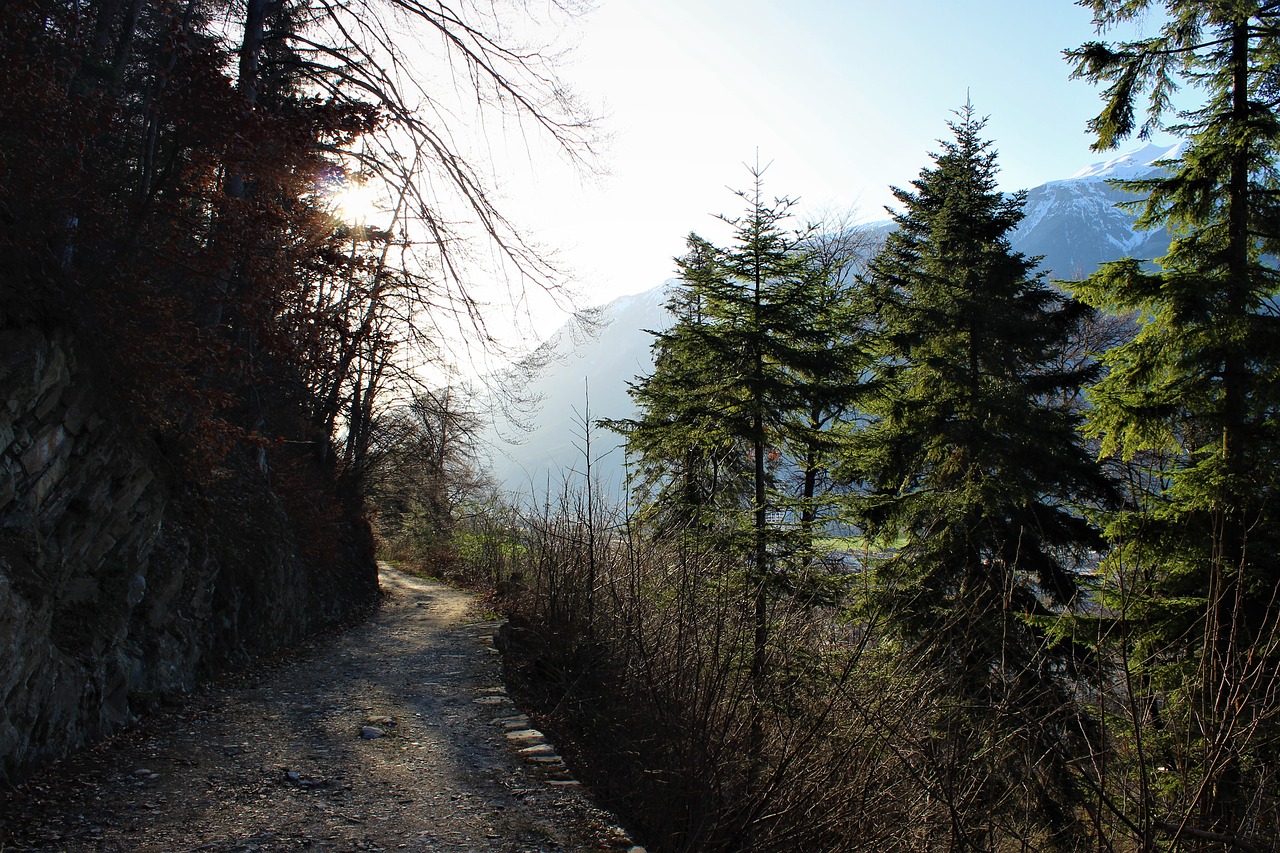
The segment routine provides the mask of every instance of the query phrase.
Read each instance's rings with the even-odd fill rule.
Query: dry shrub
[[[954,840],[946,803],[926,765],[938,751],[929,727],[931,687],[884,636],[873,613],[855,614],[848,602],[819,604],[779,591],[769,597],[770,640],[764,690],[753,690],[751,672],[754,614],[743,564],[723,552],[720,538],[686,530],[651,532],[618,513],[587,525],[587,497],[566,492],[508,528],[503,566],[481,569],[505,572],[503,602],[512,622],[505,633],[509,681],[603,801],[618,812],[647,844],[664,851],[764,850],[945,850]],[[751,726],[758,718],[765,735],[753,767]],[[849,569],[844,586],[854,588],[863,576]]]

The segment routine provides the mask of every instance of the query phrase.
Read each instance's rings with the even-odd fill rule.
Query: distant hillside
[[[645,329],[662,330],[668,321],[663,306],[671,280],[640,294],[619,299],[601,308],[602,327],[596,336],[585,340],[566,325],[545,346],[554,356],[550,364],[522,390],[541,401],[526,430],[509,422],[492,425],[485,438],[491,453],[491,471],[505,490],[527,496],[557,490],[567,476],[579,479],[584,466],[581,438],[584,408],[589,390],[591,419],[629,417],[634,411],[627,393],[627,383],[652,370],[650,348],[653,338]],[[1156,161],[1178,157],[1180,146],[1146,146],[1084,168],[1067,179],[1050,182],[1028,190],[1024,220],[1015,234],[1013,248],[1028,255],[1042,257],[1041,267],[1053,280],[1075,280],[1091,273],[1099,263],[1128,256],[1151,260],[1166,253],[1170,240],[1166,231],[1142,232],[1133,229],[1135,215],[1116,206],[1135,197],[1107,185],[1107,179],[1140,177],[1157,173]],[[607,494],[621,495],[625,464],[617,435],[599,429],[593,433],[593,472]],[[889,223],[877,223],[867,227],[887,233]]]
[[[492,425],[484,438],[491,454],[491,471],[505,490],[527,496],[557,489],[571,469],[581,472],[585,468],[582,447],[582,426],[589,395],[591,419],[628,417],[633,411],[626,383],[652,370],[650,345],[654,337],[644,330],[660,330],[666,327],[665,292],[672,280],[641,294],[619,298],[600,310],[604,325],[595,336],[585,338],[574,326],[566,325],[545,344],[553,360],[523,392],[538,402],[529,431],[508,420]],[[623,461],[618,436],[605,430],[594,430],[592,455],[604,489],[618,495],[623,485]]]

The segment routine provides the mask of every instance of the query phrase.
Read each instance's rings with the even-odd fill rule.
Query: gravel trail
[[[220,680],[109,741],[74,755],[18,788],[0,792],[0,851],[204,851],[248,853],[305,849],[332,851],[638,851],[609,815],[594,807],[555,753],[506,697],[491,636],[498,624],[483,617],[472,594],[381,567],[384,601],[367,621],[343,633],[318,638],[283,662],[262,664],[247,673]]]

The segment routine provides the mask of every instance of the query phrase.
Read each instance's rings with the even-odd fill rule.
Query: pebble
[[[360,737],[367,740],[382,738],[386,736],[386,731],[376,726],[366,725],[361,728]]]

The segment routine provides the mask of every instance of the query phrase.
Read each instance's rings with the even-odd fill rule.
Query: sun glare
[[[377,196],[372,187],[361,182],[349,181],[333,194],[334,215],[342,221],[355,225],[364,225],[378,214]]]

